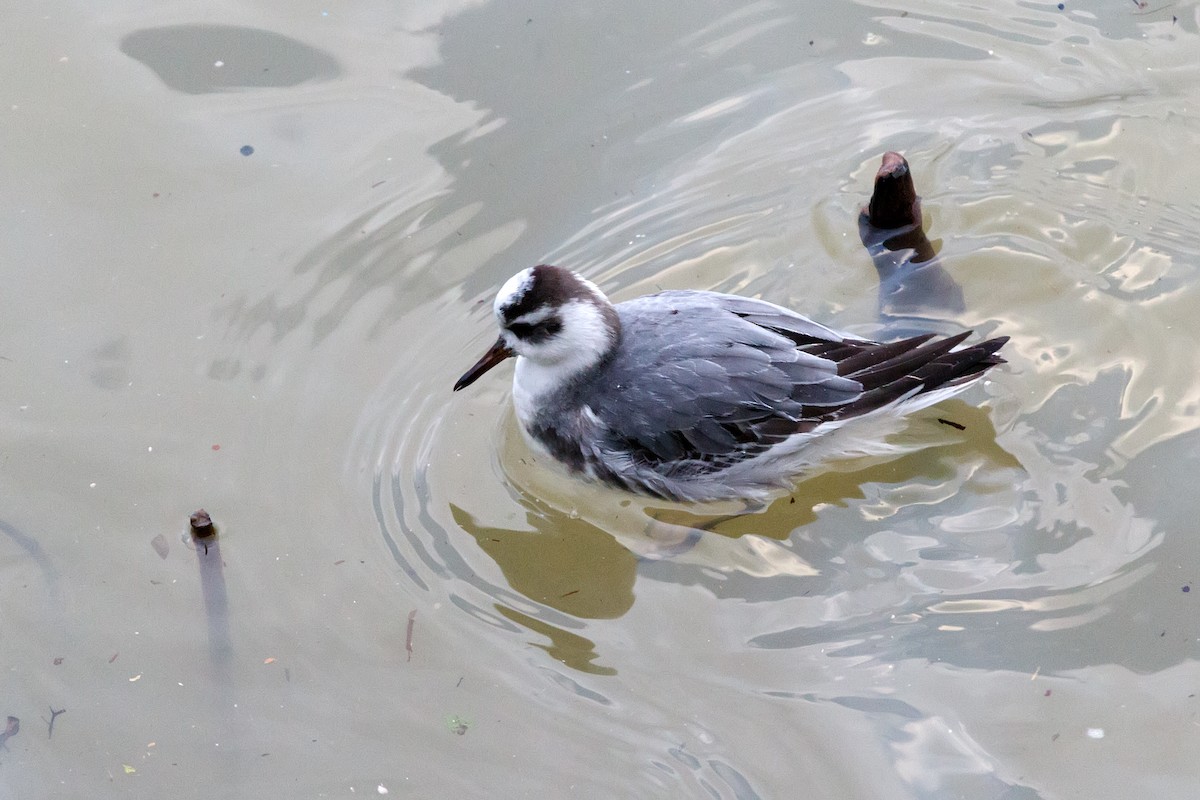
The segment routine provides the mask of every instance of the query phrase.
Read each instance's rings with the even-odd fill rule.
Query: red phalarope
[[[595,284],[564,268],[541,264],[517,273],[500,289],[493,306],[501,337],[453,387],[460,391],[507,357],[517,356],[512,394],[519,423],[531,440],[573,471],[617,487],[671,500],[702,501],[730,498],[761,498],[816,463],[832,458],[885,454],[891,450],[872,421],[896,424],[900,417],[959,393],[1004,359],[997,355],[1007,336],[960,347],[972,332],[946,337],[927,334],[886,343],[865,340],[829,328],[779,306],[761,300],[705,291],[664,291],[613,305]]]

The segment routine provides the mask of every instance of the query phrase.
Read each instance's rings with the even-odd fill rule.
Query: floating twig
[[[412,642],[417,610],[415,609],[408,614],[407,622],[406,641],[407,661],[410,662],[413,652]]]
[[[50,719],[48,721],[48,739],[52,738],[53,729],[57,716],[66,713],[66,709],[56,710],[51,706],[49,708],[51,715]]]

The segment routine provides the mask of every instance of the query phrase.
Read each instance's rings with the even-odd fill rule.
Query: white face
[[[511,322],[507,328],[502,328],[502,334],[511,349],[516,353],[540,364],[554,364],[587,366],[596,361],[608,351],[612,341],[609,329],[599,309],[595,304],[584,301],[572,301],[560,307],[542,307]],[[516,326],[529,326],[535,332],[533,337],[517,335],[512,329],[524,330]]]
[[[595,362],[607,352],[615,338],[609,319],[611,308],[605,296],[595,285],[575,274],[555,268],[540,267],[522,270],[507,281],[496,295],[494,310],[505,342],[516,354],[539,364],[570,372]],[[515,317],[511,316],[515,305],[530,309]],[[554,271],[536,274],[537,269]]]

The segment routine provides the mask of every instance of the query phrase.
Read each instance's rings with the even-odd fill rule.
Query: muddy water
[[[65,2],[3,17],[13,45],[2,49],[5,127],[0,360],[0,660],[0,713],[22,719],[0,756],[0,784],[14,797],[394,794],[417,797],[776,797],[919,798],[1191,797],[1200,775],[1194,477],[1200,465],[1194,154],[1200,137],[1197,5],[953,4],[662,6],[612,2],[575,9],[535,3],[208,7],[119,4],[102,14]],[[487,305],[506,276],[538,260],[575,267],[620,300],[660,288],[708,288],[760,296],[862,334],[878,333],[873,270],[855,229],[880,153],[891,148],[912,162],[934,246],[963,289],[964,310],[930,317],[928,325],[1012,336],[1004,371],[909,426],[915,453],[806,477],[764,509],[671,507],[580,484],[531,454],[515,428],[505,367],[458,396],[449,386],[495,336]],[[187,515],[203,505],[219,524],[226,608],[205,603],[202,563],[186,534]]]

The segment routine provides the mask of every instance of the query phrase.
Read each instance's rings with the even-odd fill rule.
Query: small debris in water
[[[60,656],[53,659],[53,665],[58,666],[62,664],[65,658]]]
[[[47,722],[48,724],[48,740],[52,737],[53,730],[56,718],[60,715],[66,712],[66,709],[56,710],[51,706],[49,708],[51,716]]]
[[[411,662],[413,651],[412,642],[415,623],[415,617],[417,613],[416,608],[408,614],[406,637],[406,645],[407,657],[406,661]]]
[[[164,560],[168,557],[169,551],[169,545],[164,535],[160,533],[152,539],[151,544],[158,555]]]
[[[193,535],[199,538],[204,538],[212,535],[216,532],[210,515],[204,509],[200,509],[190,515],[190,523]]]
[[[472,724],[469,720],[462,718],[457,715],[449,715],[446,719],[446,724],[449,731],[457,735],[462,736],[468,731]]]
[[[113,654],[108,661],[109,664],[113,663],[117,659],[119,655],[119,651]]]
[[[965,425],[943,418],[938,418],[938,422],[942,424],[947,425],[957,430],[962,431],[966,430]]]
[[[8,750],[6,742],[8,738],[16,735],[19,731],[19,718],[12,716],[8,716],[6,726],[4,732],[0,734],[0,747]]]
[[[1189,593],[1190,591],[1190,585],[1185,584],[1182,588],[1182,592],[1185,593]]]
[[[249,145],[245,145],[240,148],[239,152],[244,156],[251,156],[254,152],[254,148]]]
[[[1096,739],[1100,739],[1104,738],[1105,733],[1103,728],[1088,728],[1086,732],[1087,738]]]

